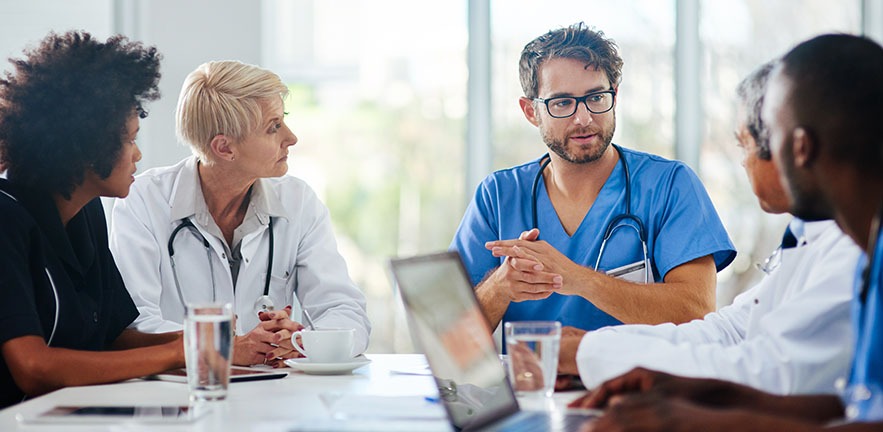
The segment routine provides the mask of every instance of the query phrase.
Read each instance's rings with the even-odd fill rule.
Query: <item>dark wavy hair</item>
[[[81,185],[88,169],[102,178],[108,177],[118,159],[126,129],[126,121],[134,113],[147,117],[141,103],[159,98],[160,56],[155,47],[146,48],[118,34],[101,43],[85,31],[72,31],[61,35],[52,32],[34,48],[24,50],[25,59],[9,59],[14,68],[0,82],[0,166],[5,166],[9,179],[28,187],[68,198],[77,186]]]
[[[538,97],[538,80],[539,70],[543,63],[554,58],[563,58],[572,59],[584,62],[587,67],[593,67],[605,72],[612,88],[618,86],[621,79],[623,61],[618,52],[618,48],[613,40],[605,37],[604,32],[588,27],[585,23],[581,22],[570,26],[550,31],[528,43],[522,51],[519,63],[520,81],[525,97],[532,99]]]

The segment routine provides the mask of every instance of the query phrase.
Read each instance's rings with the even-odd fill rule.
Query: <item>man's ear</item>
[[[807,168],[811,166],[817,159],[819,152],[818,144],[809,131],[802,127],[796,127],[792,133],[792,148],[794,164],[796,167]]]
[[[531,99],[522,96],[519,100],[519,104],[526,118],[529,122],[535,126],[539,126],[539,121],[538,121],[534,103]]]
[[[233,161],[235,157],[231,144],[231,140],[224,135],[218,134],[213,137],[210,143],[210,148],[212,153],[216,160],[223,161]]]

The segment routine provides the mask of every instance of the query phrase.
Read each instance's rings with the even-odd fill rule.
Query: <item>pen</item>
[[[311,330],[315,330],[315,327],[311,318],[309,314],[305,308],[303,310],[304,317],[305,317],[307,322],[310,329]]]

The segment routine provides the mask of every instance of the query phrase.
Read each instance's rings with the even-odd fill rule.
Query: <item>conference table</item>
[[[66,424],[43,424],[31,420],[38,414],[57,406],[127,406],[188,405],[189,396],[186,384],[173,382],[136,379],[114,384],[65,388],[24,402],[0,411],[0,431],[213,431],[238,431],[285,432],[301,430],[345,430],[354,425],[363,430],[394,430],[451,431],[442,405],[437,402],[438,391],[421,354],[368,354],[371,363],[344,375],[310,375],[292,369],[287,377],[280,379],[231,383],[226,400],[204,404],[205,414],[190,422],[166,424],[146,423],[135,420],[121,420],[114,423]],[[567,402],[579,396],[578,392],[557,393],[551,398],[518,399],[523,410],[564,411]]]

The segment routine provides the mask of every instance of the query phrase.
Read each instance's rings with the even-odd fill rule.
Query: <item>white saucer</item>
[[[308,374],[321,375],[328,375],[347,374],[358,368],[371,363],[371,360],[362,355],[360,355],[349,361],[333,363],[317,363],[311,362],[309,358],[304,358],[288,359],[283,362],[290,367]]]

